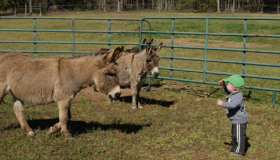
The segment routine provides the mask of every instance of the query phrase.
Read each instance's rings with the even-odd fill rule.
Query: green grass
[[[28,137],[19,126],[12,109],[12,97],[8,95],[0,106],[0,159],[239,159],[229,154],[230,146],[224,143],[230,143],[230,133],[231,125],[226,116],[225,110],[215,105],[218,99],[224,99],[225,95],[220,86],[213,86],[193,83],[152,79],[151,92],[141,92],[142,102],[144,109],[135,111],[131,109],[131,96],[122,97],[113,104],[107,104],[106,96],[100,94],[80,92],[72,102],[72,118],[69,124],[69,129],[74,138],[73,141],[66,140],[59,132],[49,136],[46,135],[47,129],[58,121],[58,110],[56,104],[42,105],[41,106],[26,104],[23,109],[26,118],[36,134],[34,137]],[[247,133],[249,146],[245,159],[276,159],[280,157],[279,150],[280,145],[279,126],[279,110],[274,108],[271,101],[272,97],[272,92],[256,90],[244,89],[245,106],[247,110],[249,118]],[[57,17],[82,17],[127,18],[160,17],[173,17],[225,16],[217,14],[159,13],[155,12],[147,13],[93,13],[87,13],[57,15]],[[218,33],[243,33],[243,21],[226,21],[212,20],[208,31]],[[271,21],[265,22],[248,21],[248,34],[279,34],[278,27],[280,23]],[[279,39],[273,38],[248,38],[247,47],[251,49],[280,51]],[[242,38],[236,37],[209,36],[209,46],[223,48],[242,48]],[[175,20],[175,31],[205,32],[205,20]],[[274,54],[246,53],[246,61],[250,62],[280,64],[280,55]],[[183,46],[204,46],[205,36],[175,35],[175,44]],[[246,74],[278,77],[280,69],[276,67],[259,67],[246,65]],[[71,21],[62,21],[38,20],[37,29],[50,29],[67,30],[71,29]],[[71,33],[39,32],[37,36],[37,41],[71,41]],[[242,65],[214,63],[207,62],[207,70],[240,74]],[[33,41],[33,32],[0,32],[0,40]],[[208,58],[213,59],[237,61],[242,61],[242,53],[218,51],[208,51]],[[79,30],[107,30],[108,26],[107,22],[101,21],[86,21],[82,20],[74,27]],[[7,28],[32,29],[32,20],[1,20],[0,22],[0,29]],[[108,34],[75,33],[75,40],[86,42],[107,42]],[[174,56],[204,59],[204,50],[174,48]],[[246,85],[279,89],[280,81],[246,78]],[[174,68],[180,68],[198,70],[203,70],[204,63],[199,61],[174,60]],[[112,21],[112,30],[123,30],[138,31],[138,22],[126,22]],[[112,42],[121,42],[138,43],[138,34],[112,34]],[[200,73],[173,71],[174,78],[178,78],[202,81],[204,75]],[[38,50],[48,50],[57,51],[72,50],[72,45],[50,44],[37,44]],[[16,44],[0,43],[0,50],[33,50],[34,46],[30,44]],[[171,31],[171,20],[151,20],[152,30]],[[75,45],[75,51],[97,51],[100,47],[104,48],[108,45]],[[170,44],[171,35],[153,35],[155,45],[163,41],[165,46]],[[226,17],[278,17],[274,15],[256,14],[251,15],[245,14],[237,14],[233,15],[227,14]],[[38,57],[70,57],[70,54],[38,53]],[[216,75],[207,75],[207,81],[216,82],[226,76]],[[163,67],[170,67],[170,60],[162,58],[159,63]],[[159,55],[170,56],[170,48],[163,47]],[[160,76],[169,77],[170,72],[166,70],[160,70]],[[280,94],[276,93],[276,100],[278,107]],[[124,46],[129,49],[134,46]]]

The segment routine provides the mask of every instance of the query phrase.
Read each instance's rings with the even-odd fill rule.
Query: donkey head
[[[109,50],[107,54],[104,55],[102,62],[99,64],[101,65],[100,68],[101,68],[94,80],[97,88],[99,91],[107,95],[111,100],[115,99],[119,97],[121,93],[120,91],[119,80],[119,75],[118,66],[116,62],[116,60],[120,57],[124,47],[122,46],[123,47],[119,47],[114,50]]]
[[[157,47],[152,47],[151,44],[153,42],[149,42],[147,47],[146,48],[146,56],[145,67],[147,72],[153,76],[156,77],[159,75],[158,64],[159,59],[160,61],[160,56],[159,58],[158,53],[160,50],[162,45],[162,41]]]

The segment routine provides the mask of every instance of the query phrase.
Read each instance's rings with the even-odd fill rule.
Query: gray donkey
[[[123,87],[130,87],[132,92],[132,105],[133,105],[132,109],[141,109],[143,108],[139,100],[141,88],[143,84],[148,73],[155,77],[159,76],[158,63],[160,59],[160,58],[158,54],[162,46],[162,42],[156,47],[152,47],[150,41],[146,47],[142,47],[142,51],[139,52],[138,47],[134,47],[133,49],[124,51],[123,50],[122,55],[117,61],[118,65],[119,75],[120,86]],[[104,52],[108,49],[102,49],[96,54],[104,54]],[[143,43],[147,42],[144,39]]]

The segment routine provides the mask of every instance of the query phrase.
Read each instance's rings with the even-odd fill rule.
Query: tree
[[[118,4],[117,2],[117,11],[120,11],[120,7],[121,3],[120,5],[120,0],[117,0]]]
[[[217,0],[217,12],[220,13],[220,0]]]
[[[32,0],[28,0],[29,6],[29,15],[32,15]]]

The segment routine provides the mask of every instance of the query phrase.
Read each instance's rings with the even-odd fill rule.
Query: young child
[[[224,101],[218,99],[217,104],[217,105],[227,109],[227,115],[232,124],[232,130],[231,128],[232,138],[232,148],[229,152],[234,155],[243,156],[245,155],[246,139],[246,127],[248,120],[248,118],[246,110],[244,106],[242,88],[244,85],[244,79],[239,75],[233,75],[225,79],[220,80],[219,83],[223,86],[224,90],[227,94],[226,98],[228,102],[222,102]]]

